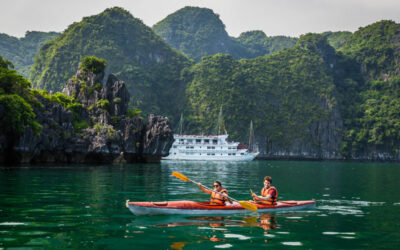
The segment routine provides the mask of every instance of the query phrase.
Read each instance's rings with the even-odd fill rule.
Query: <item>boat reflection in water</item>
[[[238,227],[259,227],[265,230],[276,230],[277,222],[275,213],[266,213],[255,216],[249,216],[238,218],[234,218],[230,216],[198,216],[182,217],[182,216],[163,218],[165,216],[160,216],[160,220],[156,220],[151,222],[147,221],[147,223],[142,224],[137,220],[133,223],[130,224],[130,226],[141,227],[139,226],[154,227],[168,227],[191,226],[208,226],[215,229],[219,228]],[[152,216],[153,220],[156,216]]]

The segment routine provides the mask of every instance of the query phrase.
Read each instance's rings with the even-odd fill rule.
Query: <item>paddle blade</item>
[[[258,209],[256,205],[245,201],[238,201],[241,206],[246,209],[256,212]]]
[[[190,179],[184,175],[178,172],[173,172],[172,175],[184,181],[190,181]]]

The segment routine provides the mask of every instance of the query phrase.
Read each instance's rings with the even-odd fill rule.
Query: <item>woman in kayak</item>
[[[272,178],[270,176],[266,176],[264,179],[264,186],[261,191],[261,196],[258,196],[253,193],[252,194],[253,199],[258,203],[262,204],[271,205],[276,205],[278,194],[278,193],[277,189],[273,186],[271,186],[272,182]]]
[[[233,203],[228,198],[217,193],[206,189],[202,187],[202,186],[199,182],[199,185],[198,185],[201,190],[206,193],[211,194],[210,205],[225,205],[225,202],[228,201],[229,203]],[[213,185],[213,190],[223,194],[228,195],[228,191],[226,189],[222,188],[222,186],[221,182],[216,180]]]

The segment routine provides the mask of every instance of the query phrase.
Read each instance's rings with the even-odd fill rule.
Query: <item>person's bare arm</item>
[[[206,193],[210,194],[213,192],[209,190],[208,190],[203,187],[202,186],[200,182],[198,185],[201,190]]]

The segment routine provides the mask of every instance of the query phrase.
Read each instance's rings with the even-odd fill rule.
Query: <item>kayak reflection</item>
[[[165,227],[195,226],[208,226],[212,228],[239,227],[259,227],[265,230],[276,230],[277,225],[277,221],[275,213],[266,213],[255,216],[234,217],[226,216],[194,216],[186,217],[178,216],[168,217],[160,216],[159,221],[153,216],[151,217],[151,221],[147,220],[137,220],[130,224],[130,226]]]

